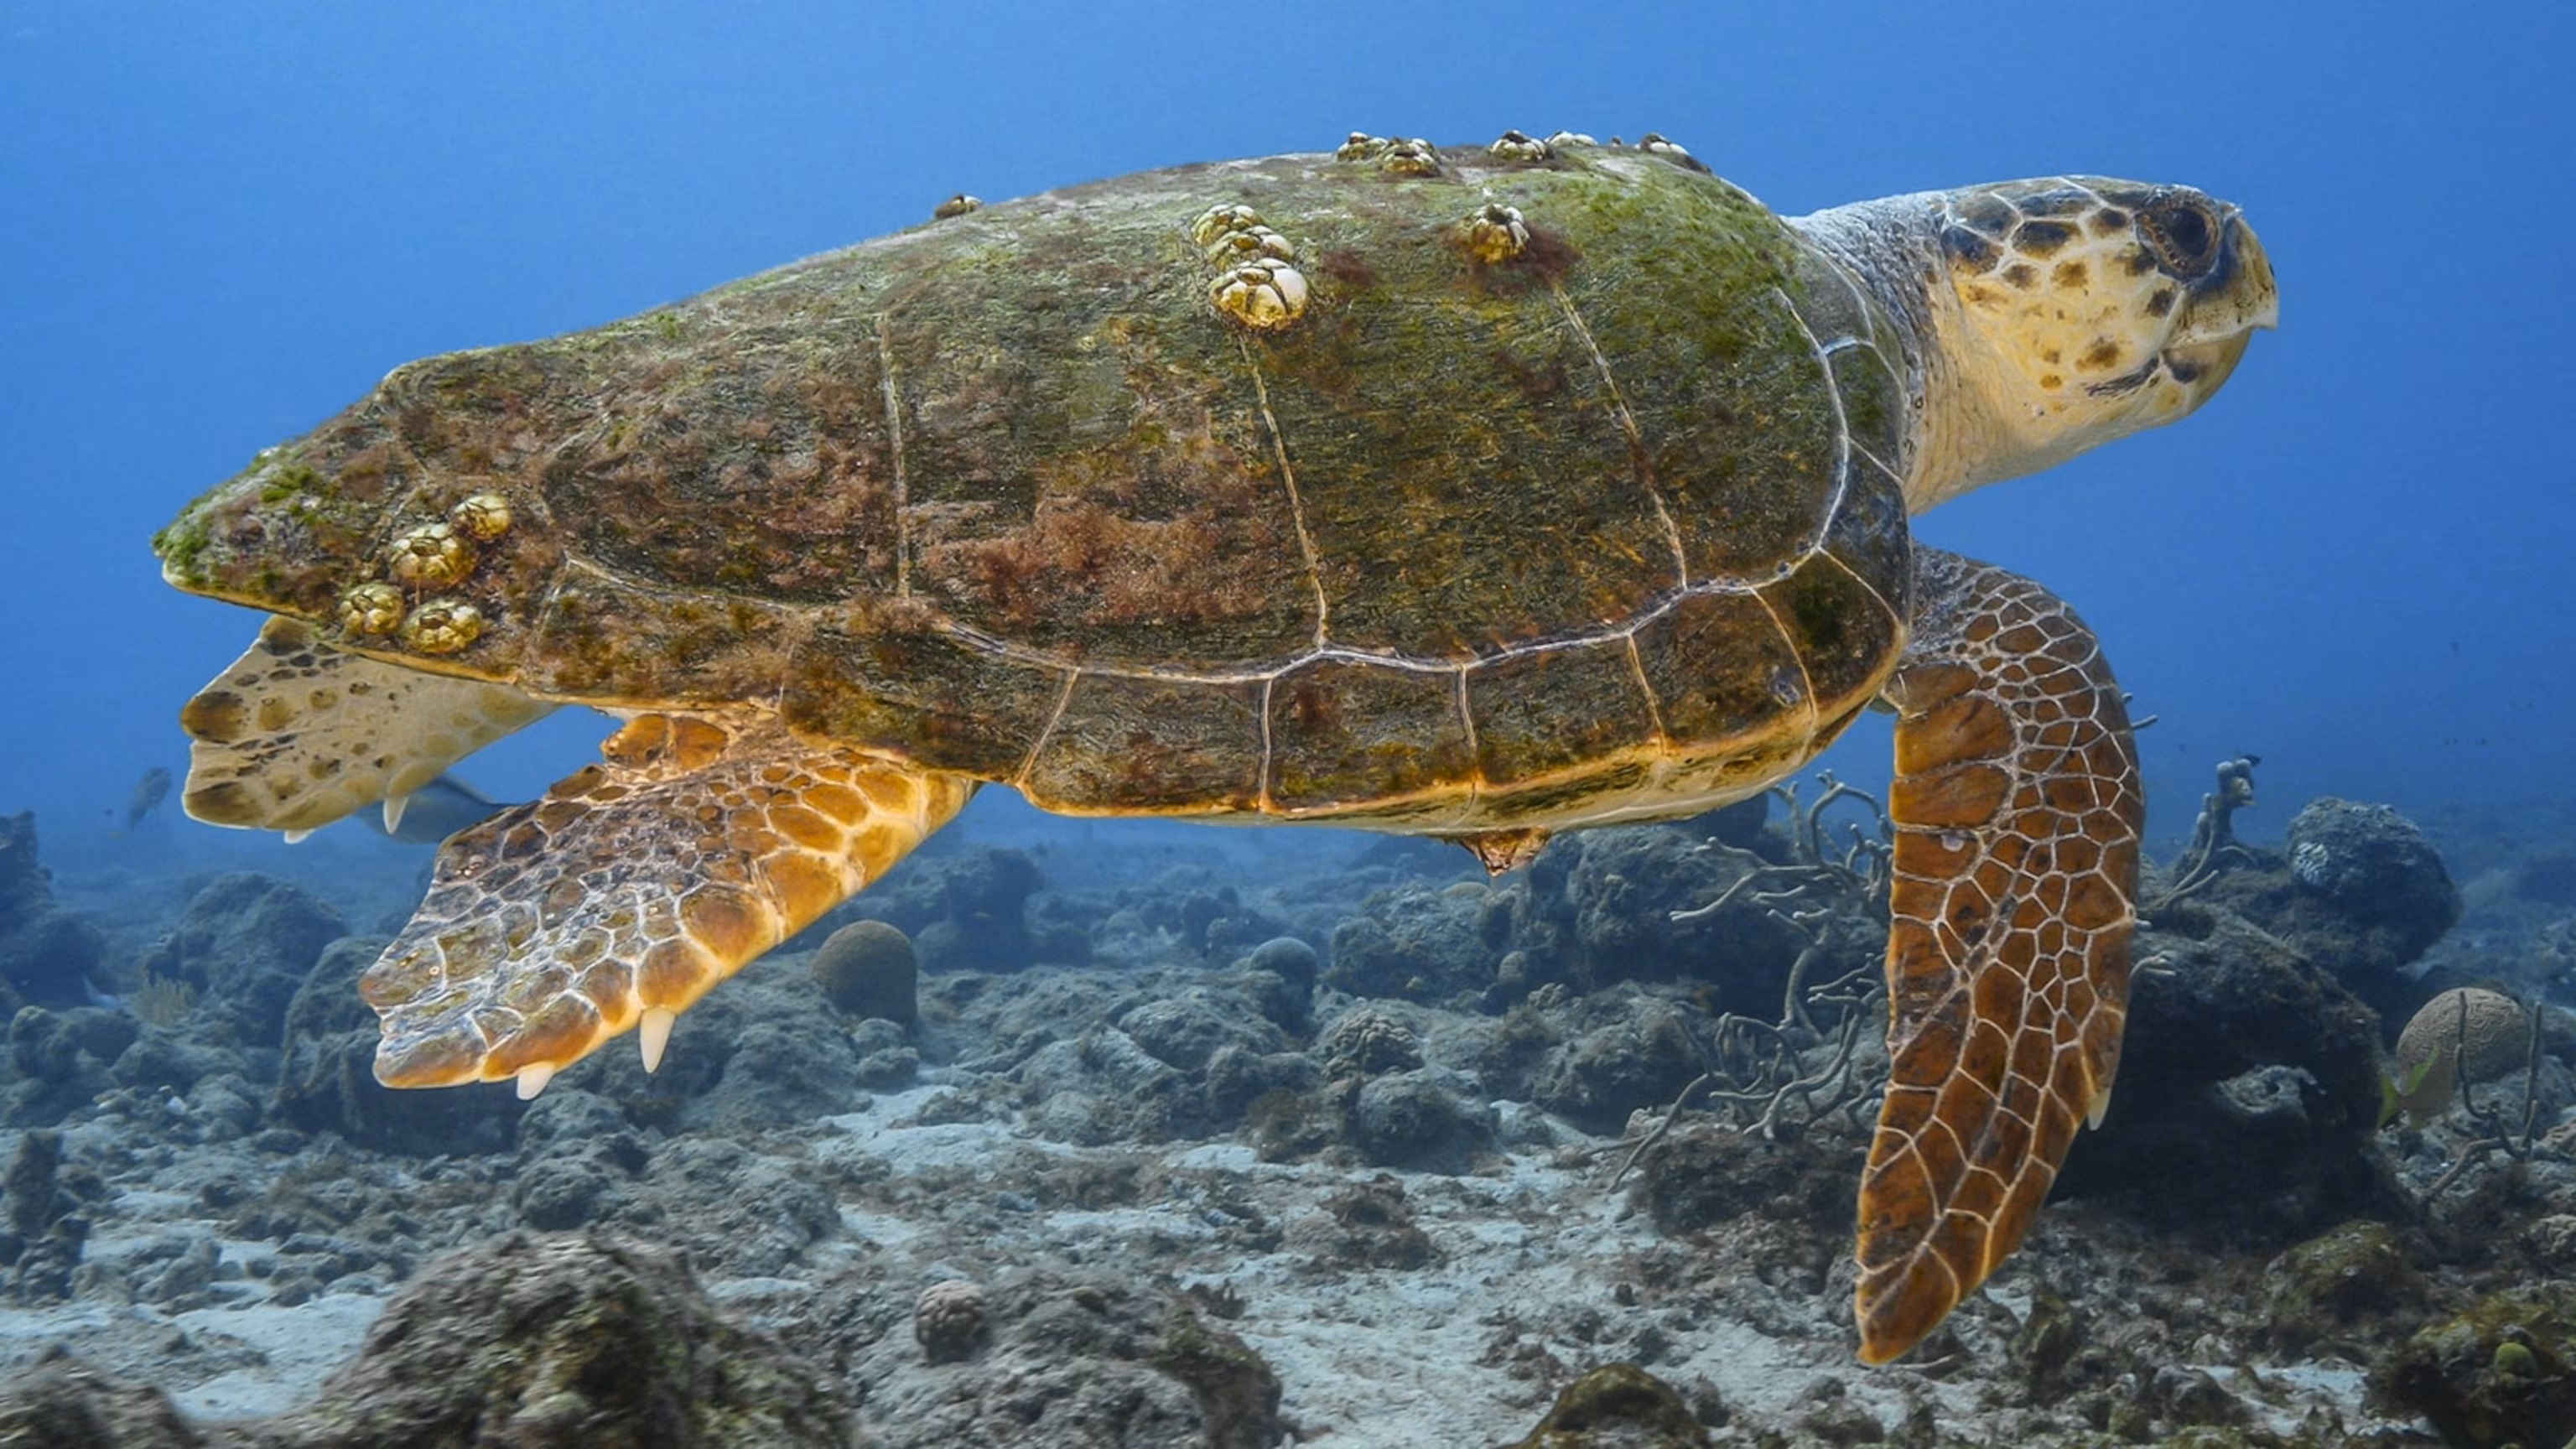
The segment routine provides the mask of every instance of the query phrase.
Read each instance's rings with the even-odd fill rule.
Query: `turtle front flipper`
[[[306,623],[272,615],[251,648],[183,706],[179,720],[193,742],[182,804],[192,818],[218,825],[282,830],[294,838],[372,804],[387,802],[389,830],[404,799],[475,750],[542,717],[555,707],[505,685],[428,673],[332,648]]]
[[[743,711],[725,717],[641,715],[603,744],[604,761],[557,783],[542,799],[512,808],[453,836],[440,848],[432,885],[418,913],[361,979],[361,993],[383,1021],[374,1072],[389,1087],[421,1087],[515,1077],[523,1098],[611,1036],[640,1025],[646,1069],[655,1068],[675,1018],[705,992],[882,874],[965,804],[974,782],[870,754],[802,742],[766,713]]]
[[[1864,1361],[1885,1362],[1919,1342],[2022,1241],[2079,1127],[2106,1110],[2124,1022],[2143,798],[2125,707],[2092,633],[2060,601],[2027,580],[1953,555],[1917,548],[1915,638],[1885,693],[1899,712],[1891,812],[1896,828],[1888,957],[1891,1075],[1860,1193],[1856,1307]]]

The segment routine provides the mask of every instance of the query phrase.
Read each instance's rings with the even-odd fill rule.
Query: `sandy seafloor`
[[[2534,1069],[2488,1083],[2484,1099],[2533,1114],[2514,1151],[2470,1148],[2499,1118],[2371,1128],[2352,1086],[2356,995],[2386,1014],[2466,981],[2563,1001],[2576,889],[2576,806],[2421,818],[2462,914],[2427,952],[2402,964],[2285,867],[2285,801],[2238,819],[2256,849],[2148,931],[2125,1090],[2022,1250],[1923,1349],[1891,1368],[1858,1365],[1848,1321],[1850,1198],[1881,1055],[1859,1030],[1842,1103],[1813,1121],[1793,1102],[1772,1134],[1742,1131],[1751,1110],[1700,1103],[1615,1187],[1619,1165],[1709,1050],[1721,1014],[1775,1014],[1781,939],[1741,906],[1705,928],[1668,922],[1730,879],[1706,823],[1584,835],[1575,862],[1485,881],[1455,849],[1350,836],[1034,823],[1010,803],[983,802],[877,891],[747,971],[682,1020],[661,1074],[645,1078],[627,1041],[559,1077],[523,1116],[503,1088],[374,1098],[315,1067],[316,1042],[349,1038],[346,976],[392,927],[424,880],[429,855],[342,825],[242,876],[203,828],[154,816],[121,840],[73,829],[37,917],[87,921],[97,944],[90,1005],[27,1006],[12,1029],[0,1164],[49,1134],[61,1157],[53,1216],[86,1224],[70,1250],[17,1165],[0,1188],[0,1368],[20,1372],[59,1347],[115,1379],[156,1387],[205,1433],[310,1408],[398,1290],[449,1254],[523,1230],[677,1248],[714,1311],[769,1341],[874,1443],[1466,1445],[1517,1441],[1585,1369],[1631,1361],[1673,1389],[1711,1443],[2474,1443],[2426,1403],[2552,1403],[2537,1381],[2576,1372],[2551,1280],[2576,1269],[2565,1014],[2554,1006]],[[862,1022],[830,1006],[810,956],[827,929],[869,912],[908,923],[923,962],[917,1023]],[[1232,1419],[1154,1365],[1174,1313],[1238,1338],[1277,1378],[1278,1408]],[[959,1362],[931,1363],[912,1326],[916,1298],[949,1279],[979,1285],[990,1321]],[[1879,925],[1847,897],[1816,897],[1844,914],[1817,980],[1870,964]],[[194,1002],[146,1030],[134,991],[146,969],[192,982]],[[1088,1338],[1049,1326],[1067,1301],[1128,1327]],[[2244,987],[2254,957],[2307,987]],[[1829,1023],[1797,1060],[1822,1070],[1838,1048]],[[2409,1348],[2440,1327],[2503,1339]],[[1775,804],[1765,854],[1794,857]],[[0,951],[34,951],[22,908]]]

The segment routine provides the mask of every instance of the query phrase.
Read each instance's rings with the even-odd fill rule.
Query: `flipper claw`
[[[667,1009],[647,1009],[642,1015],[639,1024],[638,1041],[644,1070],[649,1074],[656,1072],[663,1058],[677,1014]]]

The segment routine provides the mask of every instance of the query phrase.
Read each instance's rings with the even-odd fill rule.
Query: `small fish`
[[[380,815],[362,813],[363,817],[383,834],[404,843],[437,845],[455,833],[510,807],[494,801],[450,775],[442,774],[410,795],[386,798]]]
[[[170,791],[173,781],[171,771],[164,767],[156,766],[147,770],[134,786],[124,810],[124,831],[131,832],[161,804]]]

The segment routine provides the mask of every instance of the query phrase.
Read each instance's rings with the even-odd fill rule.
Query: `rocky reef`
[[[1869,794],[1827,781],[1697,821],[1580,833],[1492,881],[1454,848],[1392,839],[1278,858],[1260,873],[1146,852],[1124,873],[1095,858],[1055,885],[1042,842],[946,841],[689,1012],[656,1074],[614,1049],[566,1070],[531,1104],[502,1087],[390,1093],[371,1078],[374,1025],[354,982],[382,944],[313,889],[254,874],[206,876],[156,930],[106,929],[57,897],[24,816],[0,827],[0,989],[12,1011],[0,1097],[0,1443],[250,1446],[435,1443],[896,1445],[1653,1444],[2534,1444],[2576,1435],[2563,1303],[2536,1276],[2576,1274],[2576,1032],[2550,997],[2576,935],[2544,858],[2499,853],[2484,825],[2415,824],[2381,807],[2316,801],[2277,850],[2237,840],[2227,816],[2252,798],[2250,764],[2179,858],[2151,873],[2120,1086],[2021,1253],[1915,1355],[1879,1371],[1850,1362],[1851,1204],[1882,1077],[1885,822]],[[2471,1055],[2461,1021],[2400,1052],[2408,1019],[2463,987],[2509,1005]]]

